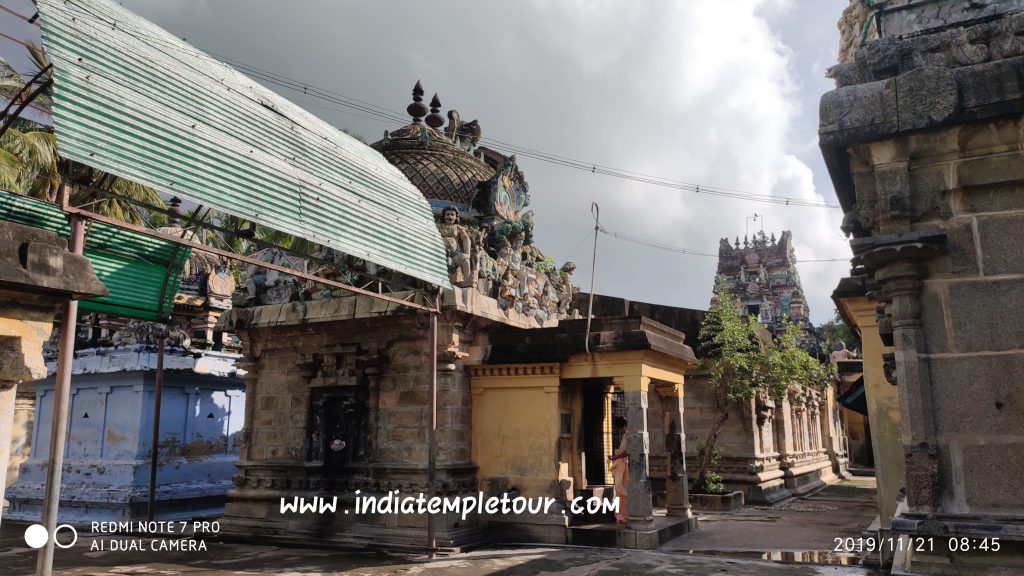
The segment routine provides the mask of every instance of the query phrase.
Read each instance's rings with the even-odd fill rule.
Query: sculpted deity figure
[[[251,263],[246,270],[243,292],[235,305],[245,306],[286,303],[299,298],[301,286],[297,279],[293,276],[274,270],[263,268]],[[282,251],[275,248],[262,250],[254,255],[256,259],[274,264],[298,269],[302,259],[290,257]],[[232,300],[237,300],[233,295]]]
[[[442,212],[442,221],[439,225],[439,229],[446,248],[450,278],[453,284],[462,287],[472,285],[471,266],[472,240],[466,226],[460,223],[458,209],[453,206],[448,206]]]
[[[559,270],[558,281],[555,285],[555,289],[558,294],[558,310],[560,314],[564,314],[568,313],[574,295],[577,290],[572,284],[571,277],[577,266],[571,261],[567,261]]]
[[[490,295],[493,282],[496,278],[497,274],[495,260],[488,254],[486,249],[488,233],[487,227],[479,227],[472,234],[472,278],[477,281],[481,291],[486,294]]]
[[[555,284],[549,275],[546,282],[544,284],[539,302],[541,307],[546,310],[548,316],[550,317],[556,315],[558,311],[559,296],[555,287]]]
[[[499,305],[505,309],[514,308],[518,299],[518,280],[515,268],[508,267],[502,276],[498,291],[498,297]]]

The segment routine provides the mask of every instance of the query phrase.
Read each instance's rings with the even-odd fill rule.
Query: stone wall
[[[883,307],[877,326],[883,345],[893,346],[893,353],[882,357],[887,378],[898,388],[906,502],[891,523],[895,534],[1002,538],[1001,554],[974,552],[954,557],[912,553],[896,560],[919,571],[942,573],[972,565],[1018,566],[1024,551],[1024,497],[1018,486],[1024,471],[1024,278],[1024,241],[1024,74],[1023,13],[1019,12],[967,23],[957,15],[952,26],[921,18],[907,38],[885,38],[864,48],[855,61],[834,68],[838,88],[822,98],[820,142],[845,213],[844,230],[856,237],[851,242],[857,267],[875,283],[871,294]],[[1000,9],[1020,10],[1014,3],[1000,3]],[[935,546],[945,551],[945,539]]]
[[[244,344],[248,406],[245,425],[249,431],[225,517],[225,532],[241,535],[266,535],[282,540],[311,537],[335,542],[377,541],[423,547],[427,516],[418,514],[345,515],[341,509],[353,509],[356,489],[364,496],[382,496],[393,490],[410,495],[427,491],[430,370],[427,315],[410,313],[375,316],[363,298],[340,298],[232,311],[228,319]],[[470,459],[471,435],[469,378],[460,367],[465,342],[473,340],[463,328],[467,316],[454,310],[439,321],[437,486],[443,495],[476,493],[476,469]],[[280,497],[339,497],[339,513],[316,517],[280,512]],[[464,522],[458,515],[439,519],[439,545],[452,546],[463,540],[476,521]]]
[[[819,391],[805,390],[780,402],[765,402],[754,400],[744,403],[734,403],[729,406],[729,417],[715,447],[722,450],[720,464],[714,468],[722,474],[727,490],[743,490],[748,503],[773,503],[795,495],[805,494],[837,479],[833,467],[841,468],[846,462],[834,462],[828,448],[831,441],[822,419],[831,418],[835,408],[824,401]],[[699,467],[698,452],[719,413],[711,395],[706,375],[696,373],[688,375],[685,403],[687,438],[687,468],[691,481],[695,480]]]
[[[6,485],[9,486],[15,482],[18,476],[20,465],[29,457],[32,447],[32,432],[35,420],[34,412],[35,400],[35,387],[30,383],[23,383],[18,386],[15,403],[14,416],[12,426],[9,467],[7,472]]]
[[[937,469],[935,505],[950,512],[965,513],[983,512],[1024,514],[1024,496],[1016,487],[1024,469],[1024,394],[1018,387],[1024,376],[1024,263],[1019,251],[1024,242],[1024,119],[1015,117],[908,135],[886,141],[854,147],[854,177],[861,183],[864,194],[880,195],[874,174],[895,171],[905,175],[912,191],[910,209],[911,229],[941,229],[948,235],[948,253],[921,264],[920,321],[925,336],[920,355],[924,371],[931,376],[932,409],[925,416],[932,420],[941,466]]]

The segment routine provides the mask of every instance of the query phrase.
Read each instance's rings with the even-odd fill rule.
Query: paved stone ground
[[[802,552],[810,559],[841,561],[837,554],[828,559],[829,554],[836,549],[836,538],[858,537],[877,515],[876,500],[876,483],[874,477],[855,477],[849,480],[832,485],[810,496],[772,507],[747,506],[739,510],[725,513],[699,513],[700,529],[664,544],[661,551],[694,551],[731,554],[748,553],[758,556],[771,552]]]
[[[732,513],[702,515],[701,531],[675,539],[657,551],[636,551],[574,547],[521,547],[499,546],[425,563],[409,557],[223,543],[207,540],[207,550],[190,552],[150,551],[147,539],[142,551],[89,551],[94,538],[85,535],[70,549],[56,551],[55,573],[64,576],[225,576],[229,575],[332,576],[525,576],[529,575],[556,576],[683,574],[690,576],[818,576],[862,576],[876,573],[857,567],[768,562],[756,559],[767,553],[776,559],[799,560],[809,552],[833,550],[833,535],[856,535],[873,517],[873,479],[858,479],[831,487],[814,496],[771,509],[746,508]],[[25,545],[22,525],[5,523],[0,530],[0,574],[15,576],[34,574],[36,553]],[[814,561],[829,560],[812,554]],[[105,546],[109,548],[111,538],[104,537]]]
[[[753,576],[859,576],[871,573],[860,568],[833,566],[791,565],[751,560],[651,552],[585,548],[503,548],[482,550],[426,563],[395,557],[359,555],[321,551],[238,545],[213,545],[207,553],[105,552],[89,553],[58,551],[55,573],[64,576],[116,576],[135,575],[158,576],[225,576],[229,575],[328,576],[528,576],[648,575],[655,572],[662,574]],[[13,576],[33,574],[35,555],[22,545],[19,551],[0,552],[0,572]]]

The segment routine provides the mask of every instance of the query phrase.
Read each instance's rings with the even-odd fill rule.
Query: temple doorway
[[[613,429],[612,423],[617,416],[625,417],[625,404],[622,390],[610,386],[603,382],[581,382],[583,439],[586,485],[591,486],[610,486],[613,481],[609,467],[609,457],[621,440],[621,435]]]

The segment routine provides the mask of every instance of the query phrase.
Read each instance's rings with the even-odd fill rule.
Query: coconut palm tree
[[[55,202],[62,176],[71,189],[70,203],[77,206],[87,206],[89,210],[109,217],[136,224],[144,224],[148,221],[146,205],[164,209],[164,201],[154,189],[59,156],[57,138],[52,129],[24,119],[18,119],[0,138],[0,186],[13,192]],[[10,100],[17,98],[25,91],[26,80],[5,61],[0,60],[0,96]],[[28,40],[27,45],[39,84],[52,80],[48,57],[40,47]],[[32,102],[32,106],[45,113],[50,113],[52,103],[52,84]]]

